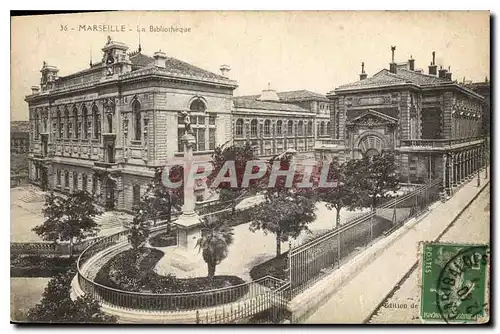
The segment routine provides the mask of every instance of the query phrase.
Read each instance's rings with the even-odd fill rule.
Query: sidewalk
[[[391,290],[402,278],[414,264],[417,259],[418,242],[423,241],[434,241],[448,226],[483,187],[489,179],[484,179],[484,170],[481,174],[481,187],[477,188],[477,176],[457,190],[452,198],[446,202],[438,205],[423,219],[410,227],[402,226],[409,229],[388,247],[339,290],[329,297],[326,302],[311,314],[304,322],[309,323],[353,323],[362,324]]]

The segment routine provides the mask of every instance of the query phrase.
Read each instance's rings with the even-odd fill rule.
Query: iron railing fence
[[[339,227],[291,249],[289,253],[289,266],[291,297],[296,295],[339,266],[341,262],[356,251],[369,245],[376,239],[393,231],[398,228],[406,221],[422,213],[433,203],[439,199],[439,193],[442,187],[442,180],[436,179],[408,193],[390,200],[379,207],[365,214],[355,217]]]
[[[263,277],[268,278],[268,282],[272,282],[272,286],[267,288],[261,289],[259,294],[241,300],[236,303],[225,305],[221,308],[212,311],[196,312],[196,324],[218,324],[241,323],[277,323],[281,322],[289,300],[290,283],[275,278],[270,276]]]
[[[174,293],[163,293],[135,292],[125,291],[105,286],[95,282],[90,278],[85,275],[84,264],[91,258],[104,250],[121,243],[127,243],[128,235],[128,231],[123,231],[107,237],[103,237],[91,245],[80,254],[77,263],[78,275],[77,277],[79,285],[83,292],[91,296],[98,301],[106,303],[114,307],[118,308],[149,311],[168,311],[172,312],[181,311],[194,310],[232,303],[241,299],[254,299],[265,291],[274,289],[286,283],[270,276],[253,281],[237,285],[224,288],[209,290],[192,292]]]

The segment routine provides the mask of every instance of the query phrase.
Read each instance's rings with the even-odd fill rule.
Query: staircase
[[[28,190],[21,196],[17,199],[26,203],[43,202],[45,199],[45,193],[32,190]]]
[[[132,217],[128,214],[122,212],[112,211],[107,211],[100,215],[95,217],[94,220],[99,226],[101,230],[104,229],[120,227],[124,226],[132,221]]]

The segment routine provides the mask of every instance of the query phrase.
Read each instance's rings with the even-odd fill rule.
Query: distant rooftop
[[[287,111],[294,112],[300,112],[309,113],[310,111],[293,104],[281,102],[267,101],[261,101],[257,99],[260,95],[255,96],[246,96],[234,97],[233,102],[235,107],[238,108],[254,109],[267,110]]]
[[[431,75],[416,72],[401,68],[397,68],[397,73],[391,73],[387,68],[380,71],[371,77],[351,83],[339,86],[336,90],[343,90],[361,88],[367,88],[390,85],[395,85],[407,83],[411,83],[422,86],[429,85],[437,85],[445,83],[450,83],[451,81]]]
[[[277,92],[280,102],[292,102],[312,100],[318,100],[329,101],[326,96],[321,94],[306,90],[294,90],[296,91],[291,91]],[[243,96],[239,96],[238,98],[254,99],[258,99],[261,95],[247,95]]]

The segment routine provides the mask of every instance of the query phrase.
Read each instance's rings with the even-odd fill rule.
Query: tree
[[[282,176],[277,177],[276,182],[269,187],[269,179],[271,174],[271,165],[274,163],[280,163],[280,170],[287,170],[290,168],[292,156],[287,154],[271,159],[269,168],[261,184],[267,184],[268,186],[264,194],[264,201],[252,209],[252,221],[249,227],[251,231],[262,230],[265,234],[270,233],[275,234],[276,240],[276,256],[281,255],[281,242],[285,242],[292,238],[297,238],[303,230],[307,230],[307,224],[314,221],[316,217],[315,212],[315,204],[316,198],[313,187],[301,188],[297,186],[303,179],[304,175],[299,172],[295,173],[291,188],[286,185],[286,178]]]
[[[354,175],[359,185],[360,189],[363,189],[372,208],[375,208],[379,200],[390,197],[388,192],[399,190],[399,180],[395,170],[397,168],[394,155],[390,153],[384,153],[384,154],[371,157],[365,157],[359,161]]]
[[[95,236],[99,230],[98,226],[93,218],[103,213],[94,206],[92,197],[87,191],[79,191],[64,197],[58,196],[51,192],[47,195],[43,210],[45,220],[43,224],[31,229],[44,240],[57,242],[58,241],[69,241],[70,259],[73,254],[73,245],[88,237]]]
[[[257,160],[257,158],[252,147],[248,141],[243,146],[237,145],[228,146],[224,145],[220,145],[215,148],[212,156],[213,162],[213,170],[208,179],[209,186],[213,184],[217,176],[227,161],[234,161],[237,183],[237,187],[231,187],[230,182],[221,182],[217,187],[219,194],[220,201],[233,201],[232,206],[232,212],[234,213],[236,205],[236,200],[251,189],[255,182],[250,182],[250,189],[241,187],[245,171],[248,161]],[[223,175],[220,176],[228,177],[230,172],[228,171]]]
[[[136,250],[143,247],[147,240],[149,236],[149,230],[144,219],[142,217],[142,212],[138,212],[134,217],[129,229],[128,239],[133,249]]]
[[[351,210],[357,208],[360,204],[361,199],[357,180],[352,176],[352,172],[356,167],[354,163],[355,160],[351,160],[340,165],[336,159],[329,165],[329,169],[327,173],[327,182],[336,181],[336,185],[333,187],[324,187],[317,189],[318,194],[320,199],[326,203],[326,207],[331,210],[336,209],[336,218],[335,227],[340,227],[340,212],[342,208],[346,207]]]
[[[41,302],[29,310],[27,319],[34,322],[53,323],[115,323],[117,318],[110,316],[103,313],[100,308],[99,302],[87,295],[80,297],[73,301],[70,297],[71,282],[76,273],[73,269],[54,277],[49,281],[42,296]]]
[[[180,212],[183,202],[183,186],[176,188],[167,188],[162,181],[162,169],[157,167],[153,179],[149,182],[145,191],[141,198],[139,206],[136,210],[141,212],[142,210],[141,217],[146,220],[152,220],[154,226],[158,220],[166,219],[167,223],[171,223],[172,208]],[[169,170],[169,177],[172,182],[176,182],[183,179],[183,167],[179,166],[176,166]]]
[[[196,245],[202,253],[202,257],[207,264],[208,272],[207,278],[214,279],[216,266],[227,257],[229,244],[230,246],[233,242],[233,228],[227,223],[231,218],[228,216],[223,214],[215,216],[214,215],[203,217],[200,224],[201,231],[201,235]]]

